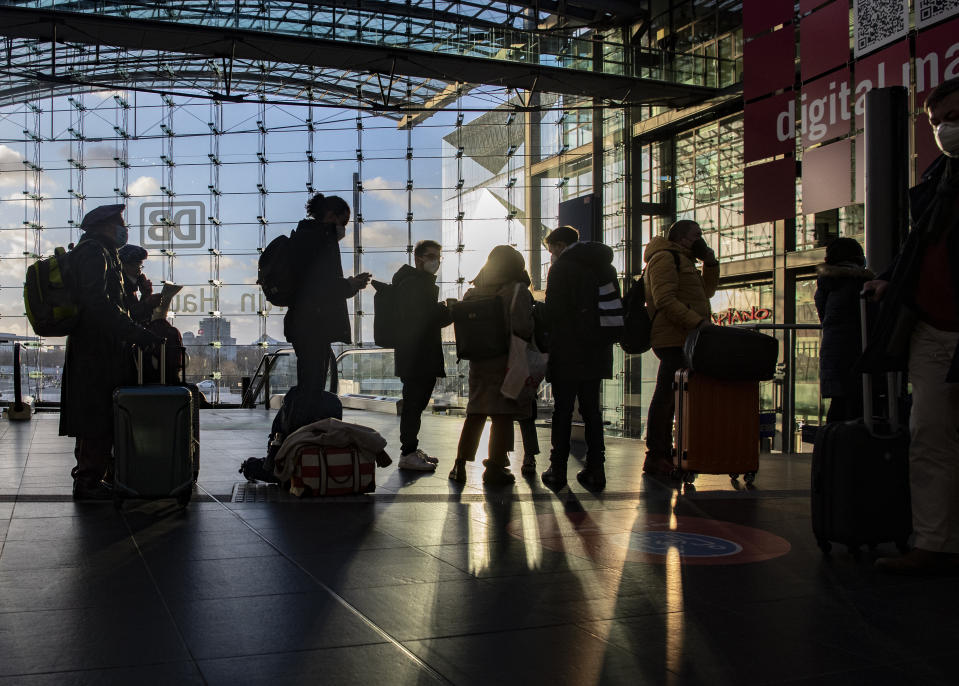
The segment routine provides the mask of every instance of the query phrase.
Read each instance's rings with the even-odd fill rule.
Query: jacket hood
[[[851,262],[843,262],[836,264],[829,264],[823,263],[817,266],[817,276],[827,278],[850,278],[870,280],[875,278],[873,272],[866,268]]]
[[[570,259],[593,268],[597,268],[612,264],[613,252],[611,248],[603,243],[591,241],[581,241],[573,244],[566,249],[561,255],[561,259],[566,258]]]
[[[402,265],[398,271],[394,275],[392,279],[392,284],[396,285],[408,279],[415,278],[429,280],[430,284],[435,283],[436,275],[433,275],[409,265]]]
[[[674,251],[689,257],[691,252],[677,243],[670,241],[665,237],[661,236],[654,236],[647,245],[644,251],[644,262],[648,263],[653,255],[659,252],[666,251]]]

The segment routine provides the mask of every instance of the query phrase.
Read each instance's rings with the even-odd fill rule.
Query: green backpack
[[[37,336],[54,337],[66,336],[72,332],[79,318],[79,308],[74,295],[74,285],[71,267],[71,253],[62,247],[56,247],[53,256],[37,260],[27,270],[24,288],[24,302],[26,314]]]

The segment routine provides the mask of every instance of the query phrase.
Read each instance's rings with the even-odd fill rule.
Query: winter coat
[[[530,405],[528,397],[520,401],[509,399],[502,395],[500,391],[506,372],[508,354],[484,360],[471,360],[469,364],[469,397],[467,407],[468,414],[528,416],[530,409]],[[499,296],[503,304],[503,315],[511,331],[520,337],[528,340],[533,336],[532,296],[526,286],[522,284],[511,312],[510,308],[517,282],[472,287],[464,294],[463,301],[475,298]]]
[[[560,379],[575,381],[612,378],[612,344],[597,340],[595,329],[587,319],[592,317],[596,307],[599,285],[616,279],[616,273],[612,265],[613,252],[608,246],[597,242],[577,242],[568,247],[551,267],[548,274],[545,300],[541,307],[548,332],[549,357],[547,378],[551,380]]]
[[[116,250],[109,238],[85,233],[71,253],[71,261],[75,276],[80,315],[75,329],[67,338],[61,390],[59,434],[92,439],[112,438],[113,426],[112,396],[115,389],[132,381],[129,375],[131,364],[128,341],[146,333],[130,318],[125,306],[124,276]]]
[[[651,344],[654,349],[669,347],[682,347],[689,332],[696,328],[704,319],[709,320],[711,313],[709,300],[716,292],[720,272],[719,265],[704,265],[702,273],[697,269],[695,261],[689,250],[660,236],[651,239],[644,251],[647,306],[650,317],[654,317],[651,333]],[[679,255],[678,269],[671,251]]]
[[[322,344],[333,342],[351,343],[351,331],[346,300],[358,292],[344,276],[335,225],[310,219],[301,220],[291,235],[290,249],[295,261],[293,268],[299,276],[299,286],[295,297],[284,318],[284,335],[289,342],[304,339]]]
[[[849,384],[854,367],[862,352],[859,295],[865,282],[874,278],[872,272],[851,262],[844,262],[834,265],[822,264],[817,267],[817,287],[814,300],[822,327],[822,332],[819,357],[820,361],[820,390],[823,397],[831,398],[847,396],[849,391],[858,392],[861,387],[850,389]]]
[[[402,304],[402,328],[397,333],[397,339],[394,348],[394,372],[397,377],[410,378],[445,377],[445,367],[441,336],[441,329],[452,322],[451,314],[445,303],[438,303],[439,289],[436,285],[436,276],[404,264],[393,277],[392,282],[396,289],[396,301]]]
[[[959,294],[959,270],[955,265],[959,264],[959,208],[956,203],[959,192],[959,161],[942,155],[924,172],[920,183],[910,190],[910,216],[912,228],[893,264],[878,278],[890,282],[881,302],[879,318],[870,330],[868,347],[863,356],[862,369],[874,372],[906,370],[908,362],[908,346],[916,316],[912,308],[920,270],[930,234],[948,230],[946,247],[952,271],[953,287]],[[959,383],[959,345],[957,345],[946,380],[951,383]]]

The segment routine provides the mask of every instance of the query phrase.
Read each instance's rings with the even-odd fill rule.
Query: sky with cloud
[[[184,331],[197,331],[201,319],[213,308],[214,280],[219,282],[217,309],[232,322],[232,334],[239,344],[250,344],[260,336],[259,289],[255,284],[258,245],[292,229],[305,215],[308,142],[304,108],[272,106],[266,108],[265,179],[258,162],[260,112],[256,105],[226,105],[223,109],[223,131],[219,151],[219,232],[206,219],[213,214],[210,191],[214,170],[211,160],[211,107],[207,101],[179,98],[172,114],[157,96],[140,93],[126,123],[133,138],[128,141],[127,212],[131,242],[150,242],[149,214],[171,200],[197,220],[171,261],[153,244],[144,270],[156,284],[166,278],[184,285],[175,324]],[[407,245],[425,238],[440,240],[444,232],[444,199],[454,191],[443,189],[443,158],[454,154],[442,140],[453,128],[455,113],[441,112],[408,134],[391,120],[364,116],[360,143],[353,111],[313,110],[316,127],[312,147],[314,189],[341,196],[353,206],[353,174],[358,170],[357,149],[362,147],[362,269],[385,281],[409,259]],[[81,146],[71,139],[70,129],[78,130],[78,114],[65,98],[41,102],[40,132],[46,140],[40,147],[40,224],[40,252],[49,254],[53,248],[79,239],[80,203],[70,192],[85,194],[84,209],[119,201],[115,189],[122,185],[123,170],[116,164],[120,143],[114,128],[122,121],[112,93],[84,94],[82,177],[69,160],[80,161]],[[33,193],[33,179],[23,162],[33,157],[33,144],[24,142],[23,128],[33,124],[22,105],[0,109],[0,332],[29,334],[22,303],[22,278],[35,248],[35,232],[23,227],[33,219],[35,203],[24,195],[24,188]],[[353,223],[340,245],[345,274],[354,273]],[[282,309],[267,316],[267,335],[282,340]],[[372,289],[365,291],[361,305],[365,313],[372,310]],[[372,322],[365,318],[363,338],[372,339]],[[213,247],[220,251],[219,274],[214,273]],[[504,214],[492,202],[480,210]],[[171,141],[160,127],[166,124],[176,135]],[[405,157],[408,143],[414,151],[411,163]],[[406,192],[408,174],[413,180],[413,193]],[[413,211],[412,237],[406,212]],[[264,197],[257,189],[261,182],[267,191]],[[262,226],[257,218],[265,215],[268,224]]]

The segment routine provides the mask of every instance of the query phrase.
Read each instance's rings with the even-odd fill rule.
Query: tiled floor
[[[437,474],[401,474],[394,467],[378,470],[376,494],[342,500],[296,501],[284,494],[270,502],[231,503],[240,460],[263,452],[272,415],[262,410],[206,410],[202,412],[202,467],[197,496],[185,511],[168,502],[128,503],[120,514],[110,505],[70,501],[72,442],[56,435],[56,414],[39,414],[29,423],[0,422],[0,684],[429,684],[956,684],[952,661],[959,632],[959,590],[954,579],[911,580],[881,576],[870,565],[876,553],[820,555],[809,531],[808,456],[764,456],[755,488],[746,489],[724,477],[700,477],[693,491],[641,477],[641,442],[608,439],[608,490],[596,497],[575,484],[558,494],[520,477],[514,487],[486,490],[480,482],[481,463],[474,464],[465,488],[446,479],[462,420],[439,416],[424,417],[421,446],[442,459]],[[387,415],[349,411],[345,419],[374,426],[397,446],[398,420]]]

